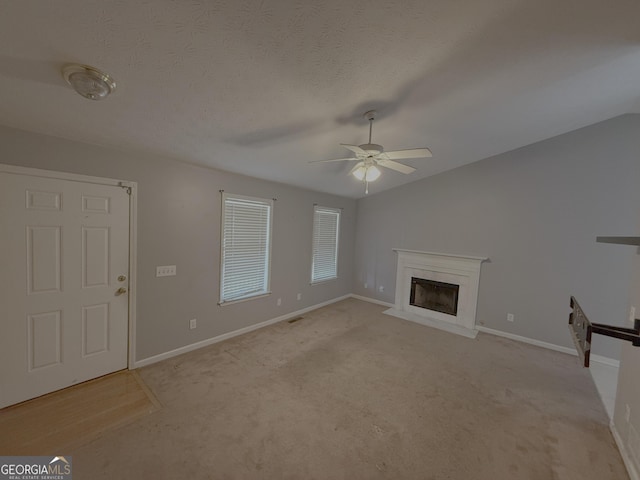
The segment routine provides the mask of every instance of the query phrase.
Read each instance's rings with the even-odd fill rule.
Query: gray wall
[[[640,116],[630,114],[363,199],[355,201],[219,171],[193,166],[153,155],[121,151],[0,127],[0,163],[11,164],[137,181],[139,185],[138,298],[137,358],[142,359],[301,309],[351,292],[393,303],[394,299],[396,258],[392,247],[453,253],[485,255],[492,259],[482,267],[477,322],[488,327],[564,346],[572,347],[566,326],[569,295],[574,294],[594,321],[622,324],[626,321],[632,255],[631,249],[596,243],[595,236],[636,233],[640,170],[637,152]],[[220,189],[235,193],[278,199],[274,213],[272,273],[272,296],[225,307],[217,307],[219,283]],[[338,281],[309,286],[313,203],[344,208]],[[617,359],[620,342],[596,336],[593,351]],[[155,265],[177,264],[177,277],[155,278]],[[198,329],[189,331],[188,319],[198,317]],[[515,313],[515,323],[506,322],[507,312]],[[275,306],[280,296],[282,307]]]
[[[137,361],[146,358],[276,317],[350,293],[352,285],[355,208],[354,200],[298,189],[280,184],[195,166],[148,154],[126,152],[0,127],[0,163],[136,181],[139,186],[138,209],[138,242]],[[219,272],[221,189],[231,193],[277,199],[274,210],[271,287],[273,295],[219,308]],[[314,203],[343,208],[339,256],[339,280],[310,286],[311,240]],[[155,266],[177,264],[177,277],[155,278]],[[188,324],[190,318],[198,318],[198,329],[189,330]],[[282,306],[276,306],[276,298],[282,298]],[[302,293],[302,301],[297,300],[297,293]]]
[[[567,328],[570,295],[575,295],[594,322],[623,324],[627,317],[629,283],[631,276],[631,253],[628,249],[594,242],[597,235],[622,235],[635,233],[640,202],[638,144],[640,133],[640,115],[627,115],[604,122],[359,200],[357,206],[356,252],[354,293],[394,303],[396,258],[393,247],[418,250],[488,256],[491,260],[482,266],[476,322],[487,327],[567,347],[573,347]],[[620,342],[599,336],[594,339],[593,353],[618,359]],[[506,322],[507,313],[515,314],[515,323]]]

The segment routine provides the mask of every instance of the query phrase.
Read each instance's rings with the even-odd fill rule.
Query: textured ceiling
[[[363,196],[363,186],[346,174],[353,164],[346,162],[310,166],[307,161],[348,156],[338,143],[366,143],[368,130],[362,112],[374,108],[380,111],[372,140],[390,150],[428,146],[434,152],[434,158],[405,161],[418,169],[408,176],[387,169],[371,189],[371,194],[640,108],[640,2],[636,0],[441,0],[189,1],[27,0],[0,2],[0,124],[91,143],[162,154],[189,162],[352,197]],[[102,102],[87,101],[67,87],[59,68],[69,61],[88,64],[109,72],[119,84],[115,94]]]

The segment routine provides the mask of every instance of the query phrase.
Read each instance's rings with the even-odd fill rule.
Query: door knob
[[[121,295],[127,293],[127,289],[125,287],[121,287],[116,291],[116,295]]]

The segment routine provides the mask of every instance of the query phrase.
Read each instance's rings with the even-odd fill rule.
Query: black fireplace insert
[[[427,309],[454,316],[457,315],[459,287],[459,285],[419,278],[412,277],[411,282],[410,301],[410,305]]]

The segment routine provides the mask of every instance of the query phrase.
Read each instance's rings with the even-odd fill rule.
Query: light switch
[[[171,276],[175,276],[176,274],[176,265],[169,265],[165,266],[157,266],[156,269],[156,277]]]

